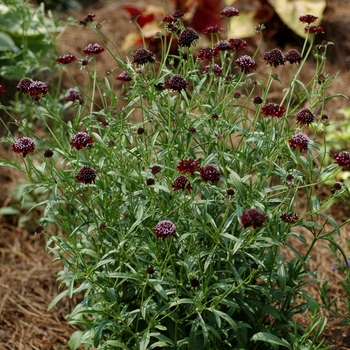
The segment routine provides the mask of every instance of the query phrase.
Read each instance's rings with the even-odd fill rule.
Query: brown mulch
[[[52,299],[60,292],[56,277],[62,266],[58,263],[51,265],[53,256],[47,253],[45,247],[47,240],[46,235],[33,235],[34,223],[28,223],[26,227],[18,227],[18,216],[0,216],[0,350],[21,350],[42,349],[59,350],[68,348],[67,342],[70,336],[76,329],[68,323],[65,317],[74,307],[74,302],[65,298],[48,313],[47,308]],[[350,32],[350,0],[330,0],[328,9],[325,15],[325,20],[330,30],[326,29],[326,33],[331,33],[328,39],[336,43],[334,50],[330,49],[333,63],[329,70],[331,74],[342,69],[340,77],[333,83],[332,92],[349,93],[348,82],[350,78],[349,68],[350,62]],[[329,296],[338,301],[340,312],[347,316],[346,297],[340,283],[343,277],[339,272],[330,270],[334,258],[324,242],[316,245],[309,263],[310,269],[318,270],[321,277],[329,280]],[[83,13],[94,12],[97,18],[108,21],[104,24],[104,30],[109,33],[114,41],[121,43],[125,35],[134,29],[127,16],[120,8],[119,1],[101,1]],[[326,339],[325,344],[334,345],[337,350],[350,349],[350,330],[341,324],[342,318],[336,318],[328,314],[329,322],[323,335]],[[80,28],[73,27],[61,39],[61,54],[68,52],[80,56],[80,52],[88,43],[97,41],[89,31],[82,32]],[[14,202],[12,191],[21,176],[12,169],[0,167],[0,206],[5,207]],[[350,216],[350,208],[338,202],[329,212],[339,223]],[[337,109],[349,105],[347,101],[337,99],[326,104],[326,113],[331,117],[342,118],[342,115],[335,113]],[[349,227],[344,227],[338,241],[348,252],[346,238],[349,234]],[[100,68],[101,71],[113,68],[116,64],[101,57],[103,64]],[[0,158],[13,157],[7,150],[0,149]],[[309,324],[309,319],[306,315],[297,320],[305,326]],[[77,70],[78,82],[83,81],[85,72]],[[318,292],[315,286],[310,286],[312,296],[317,297]],[[299,251],[305,251],[305,246],[297,241]],[[65,81],[65,88],[72,87]],[[272,48],[265,44],[267,50]],[[79,13],[76,18],[82,18]]]

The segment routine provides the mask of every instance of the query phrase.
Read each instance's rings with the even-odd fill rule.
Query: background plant
[[[317,82],[324,69],[327,44],[317,47],[315,75],[310,82],[299,82],[298,75],[313,45],[304,47],[293,63],[290,83],[286,84],[281,104],[268,101],[271,85],[279,83],[274,69],[286,61],[280,50],[267,52],[261,65],[269,64],[267,78],[253,73],[257,65],[253,58],[230,50],[206,50],[213,56],[203,65],[193,52],[193,32],[184,29],[182,21],[172,15],[172,24],[179,27],[178,34],[166,25],[164,31],[172,31],[171,41],[179,40],[179,55],[167,55],[170,43],[165,35],[158,36],[163,43],[163,56],[158,60],[146,49],[133,53],[132,60],[122,61],[115,45],[104,36],[102,24],[92,25],[93,16],[87,16],[82,25],[90,27],[98,36],[100,44],[88,46],[85,50],[88,57],[82,61],[90,79],[89,87],[76,90],[85,98],[74,100],[76,115],[74,121],[65,122],[54,108],[55,102],[48,93],[36,95],[30,106],[48,133],[38,137],[25,125],[19,126],[24,135],[35,141],[35,147],[26,139],[11,140],[14,152],[23,154],[25,170],[33,182],[33,188],[43,188],[49,194],[37,207],[46,207],[41,224],[48,230],[52,222],[67,234],[51,238],[51,249],[66,266],[59,277],[67,288],[53,301],[52,306],[62,297],[84,292],[84,299],[70,315],[71,322],[86,327],[72,336],[71,347],[75,348],[82,343],[87,346],[134,348],[162,347],[179,348],[245,348],[252,343],[255,349],[278,345],[285,348],[316,342],[289,331],[292,316],[309,308],[317,313],[319,306],[304,289],[306,284],[317,281],[316,274],[308,270],[306,264],[313,246],[320,239],[327,240],[340,229],[336,222],[322,212],[329,202],[318,200],[323,175],[339,171],[338,165],[333,164],[322,170],[317,161],[325,155],[318,146],[317,135],[307,126],[323,122],[314,115],[314,120],[294,119],[307,102],[310,112],[325,101],[325,87]],[[107,51],[115,57],[117,69],[121,69],[118,79],[124,81],[123,94],[115,96],[112,75],[98,76],[93,62]],[[293,226],[303,226],[310,230],[314,237],[306,254],[301,256],[286,239],[293,236],[305,242],[303,235],[289,230]],[[294,250],[295,258],[287,262],[279,250],[282,245]],[[302,192],[307,199],[306,208],[297,214]],[[325,231],[326,221],[335,226],[332,232]],[[33,95],[34,88],[30,82],[25,92]],[[324,222],[318,223],[315,218],[324,218]]]

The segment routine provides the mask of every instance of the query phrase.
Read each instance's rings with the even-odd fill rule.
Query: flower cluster
[[[127,72],[123,71],[116,79],[120,81],[127,82],[131,81],[132,79]]]
[[[182,174],[191,173],[189,174],[194,174],[194,172],[200,169],[200,165],[199,165],[198,161],[191,158],[190,158],[186,160],[182,160],[178,163],[177,168]]]
[[[308,108],[304,108],[304,109],[297,113],[296,117],[297,121],[300,125],[305,125],[309,126],[314,121],[315,117],[315,116]]]
[[[182,31],[179,35],[179,45],[181,46],[190,47],[191,45],[195,40],[199,39],[199,37],[195,30],[189,27],[188,27]]]
[[[261,109],[261,114],[266,117],[270,116],[273,117],[281,118],[284,114],[286,111],[285,107],[272,103],[266,103]]]
[[[253,208],[246,210],[242,213],[241,220],[242,223],[245,228],[250,227],[256,228],[260,228],[266,220],[267,216],[266,216],[257,209],[256,208]]]
[[[96,55],[97,55],[105,51],[105,49],[98,44],[97,43],[93,44],[90,43],[82,52],[89,56]]]
[[[204,181],[209,182],[215,182],[220,180],[221,175],[220,171],[218,167],[214,165],[208,165],[201,168],[200,167],[199,173],[200,171],[200,176]]]
[[[156,237],[164,239],[169,237],[175,235],[176,231],[176,225],[172,222],[168,220],[164,220],[157,223],[157,224],[153,230],[156,234]]]
[[[247,55],[245,55],[235,60],[235,64],[240,68],[242,72],[247,73],[249,73],[256,69],[257,65],[254,59]]]
[[[76,176],[76,181],[85,184],[92,184],[95,180],[97,175],[95,170],[92,167],[88,166],[83,166],[78,172]]]
[[[78,104],[82,104],[84,102],[84,98],[82,94],[79,90],[71,88],[67,91],[67,92],[65,96],[65,101],[70,102],[78,101],[80,103]]]
[[[308,136],[305,134],[301,132],[299,132],[293,136],[292,137],[289,141],[291,149],[292,148],[298,148],[300,151],[309,149],[308,148],[308,145],[310,140]]]
[[[172,184],[172,187],[174,191],[179,190],[183,190],[181,191],[188,190],[192,190],[192,188],[189,182],[188,178],[183,175],[181,175],[175,179]]]
[[[336,153],[334,156],[335,161],[334,163],[339,165],[341,167],[349,167],[350,165],[350,154],[346,151],[341,151],[343,152]]]
[[[76,61],[77,60],[76,56],[70,54],[66,54],[66,55],[58,57],[56,60],[57,63],[65,65]]]
[[[75,149],[80,150],[85,147],[90,146],[94,143],[94,141],[92,137],[90,136],[85,132],[77,132],[73,137],[70,143],[72,148],[77,148]]]
[[[198,60],[209,60],[209,61],[218,56],[218,55],[220,51],[217,48],[213,47],[215,48],[203,48],[199,50],[197,57]]]
[[[181,92],[181,90],[185,90],[188,84],[188,81],[183,77],[179,74],[176,74],[170,78],[164,83],[164,87],[171,90]]]
[[[232,7],[227,7],[225,8],[219,13],[223,16],[228,17],[237,16],[239,15],[239,11],[236,8]]]
[[[35,149],[35,143],[33,139],[26,137],[21,137],[21,138],[16,141],[16,142],[12,144],[12,150],[13,152],[21,154],[22,152],[23,157],[27,157],[25,156],[29,153],[33,153]]]
[[[280,215],[281,220],[285,221],[283,222],[292,223],[296,223],[299,219],[298,215],[296,214],[288,213],[288,214],[284,212]]]
[[[278,49],[274,49],[264,54],[263,58],[266,62],[266,64],[270,64],[272,66],[276,67],[280,65],[284,65],[285,59],[285,58],[281,50]]]
[[[149,50],[142,48],[140,48],[134,53],[133,58],[133,62],[138,65],[142,65],[147,63],[151,63],[155,62],[155,57],[153,53]]]
[[[28,93],[31,97],[35,97],[46,94],[49,90],[49,87],[44,83],[40,81],[32,81],[31,79],[27,78],[23,78],[19,83],[17,86],[17,90],[21,92],[22,93],[26,94]]]

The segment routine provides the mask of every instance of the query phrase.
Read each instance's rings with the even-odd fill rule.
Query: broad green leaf
[[[80,331],[75,331],[71,336],[69,342],[69,346],[70,350],[74,350],[78,349],[78,348],[81,344],[82,339],[83,335],[83,331],[79,330]]]
[[[318,21],[314,24],[319,24],[322,18],[326,5],[326,0],[268,0],[268,3],[273,7],[275,11],[284,23],[297,34],[302,37],[305,37],[305,25],[299,21],[299,17],[303,15],[310,14],[318,17]]]
[[[250,340],[253,341],[261,341],[266,343],[278,345],[286,347],[289,349],[292,349],[291,345],[286,341],[283,339],[281,339],[274,335],[270,333],[264,332],[259,332],[252,336]]]
[[[0,51],[7,51],[18,52],[19,50],[19,49],[14,42],[10,36],[2,32],[0,32]]]
[[[150,336],[149,329],[147,329],[144,333],[140,341],[140,342],[139,346],[140,345],[139,349],[142,350],[146,350],[148,345],[150,341]]]

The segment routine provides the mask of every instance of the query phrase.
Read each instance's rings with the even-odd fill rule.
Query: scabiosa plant
[[[179,35],[179,44],[180,46],[189,47],[192,45],[195,40],[199,39],[199,37],[196,31],[193,29],[189,27],[187,28],[185,28]]]
[[[276,67],[280,65],[284,65],[285,59],[285,58],[281,50],[278,49],[274,49],[264,54],[263,58],[266,62],[266,64],[270,64],[272,66]]]
[[[199,173],[200,171],[200,176],[202,179],[203,180],[207,182],[215,182],[220,180],[221,174],[220,169],[215,165],[208,165],[201,168],[200,167]]]
[[[224,29],[218,25],[213,25],[211,26],[207,26],[203,31],[204,33],[209,34],[217,34],[222,33],[220,32]]]
[[[176,231],[176,225],[172,222],[168,220],[163,220],[159,222],[158,222],[154,229],[152,230],[156,233],[156,237],[164,239],[175,235]]]
[[[235,64],[240,68],[242,72],[247,73],[249,73],[256,69],[257,65],[254,59],[253,60],[251,56],[245,55],[235,60]]]
[[[322,26],[307,26],[309,27],[305,27],[305,31],[306,33],[315,34],[320,34],[324,33],[324,27]]]
[[[209,61],[218,56],[219,52],[220,51],[216,48],[204,48],[199,50],[197,57],[198,60],[209,60]]]
[[[95,14],[90,13],[84,17],[83,20],[79,21],[79,24],[83,26],[84,30],[85,28],[88,24],[93,22],[95,17]]]
[[[85,132],[77,132],[73,137],[70,143],[71,147],[80,150],[85,147],[90,146],[94,143],[94,139]]]
[[[297,214],[289,213],[288,214],[284,212],[280,215],[281,220],[288,223],[294,223],[298,222],[299,218]]]
[[[35,143],[33,139],[26,137],[22,137],[16,141],[12,146],[12,151],[16,153],[22,154],[24,158],[29,153],[33,153],[35,149]]]
[[[138,65],[142,65],[147,63],[151,63],[155,62],[155,57],[153,53],[153,52],[144,48],[140,48],[134,53],[133,58],[133,62]]]
[[[226,40],[222,40],[224,41],[221,41],[216,44],[215,43],[215,48],[216,48],[220,51],[228,51],[232,49],[232,47],[228,41]]]
[[[162,167],[158,165],[154,165],[153,167],[152,165],[151,172],[153,175],[154,175],[160,172],[161,172],[162,168]]]
[[[318,18],[319,17],[312,15],[309,14],[301,16],[300,15],[299,20],[300,22],[310,24],[316,22],[316,21]]]
[[[303,109],[297,113],[296,117],[297,121],[300,125],[305,125],[309,126],[314,121],[315,117],[315,115],[307,108],[305,108]]]
[[[66,54],[66,55],[58,57],[56,60],[57,63],[64,65],[77,61],[77,60],[76,56],[70,54]]]
[[[282,106],[272,103],[266,103],[261,109],[261,114],[266,117],[268,117],[268,116],[280,118],[285,114],[286,110],[284,106]]]
[[[285,54],[285,60],[289,62],[291,64],[296,63],[300,64],[302,59],[301,55],[298,50],[292,49]]]
[[[65,96],[65,101],[70,102],[78,101],[80,103],[78,104],[83,104],[84,100],[84,98],[82,94],[79,90],[72,88],[70,88],[67,92]]]
[[[341,167],[349,167],[350,165],[350,154],[346,151],[341,151],[343,152],[335,153],[334,156],[335,161],[334,163],[339,165]]]
[[[237,51],[238,50],[245,50],[247,48],[248,44],[245,40],[241,39],[237,39],[231,38],[232,39],[228,39],[228,41],[232,49]]]
[[[225,8],[220,12],[221,16],[230,17],[237,16],[239,15],[239,11],[236,8],[232,7],[227,7]]]
[[[164,87],[171,90],[180,92],[183,90],[185,90],[188,84],[188,82],[183,76],[179,74],[175,74],[164,83]]]
[[[254,229],[259,228],[261,228],[267,217],[257,209],[256,208],[253,208],[246,210],[242,213],[241,220],[242,223],[245,228],[249,227],[253,227]]]
[[[90,43],[82,52],[89,56],[96,55],[100,54],[106,50],[98,44],[97,43],[93,44]]]
[[[17,86],[17,90],[24,94],[29,93],[29,88],[32,83],[32,81],[28,78],[22,78]]]
[[[292,148],[298,148],[300,151],[309,149],[308,148],[308,145],[310,141],[309,137],[305,134],[301,132],[297,132],[289,141],[291,149]]]
[[[92,167],[88,166],[83,166],[78,172],[76,175],[76,182],[82,183],[85,184],[91,184],[95,181],[97,174],[95,170]]]
[[[191,173],[189,174],[194,174],[194,172],[200,169],[200,166],[197,160],[190,158],[186,160],[182,160],[178,163],[177,168],[182,174]]]
[[[40,81],[34,81],[29,85],[28,90],[29,95],[32,97],[43,95],[49,92],[49,87],[44,83]]]
[[[181,175],[175,179],[172,184],[172,187],[174,191],[180,190],[184,191],[185,190],[192,190],[192,188],[189,182],[188,178],[183,175]]]
[[[123,73],[122,71],[121,75],[120,73],[116,79],[124,82],[128,82],[132,80],[132,79],[127,72],[124,71]]]

